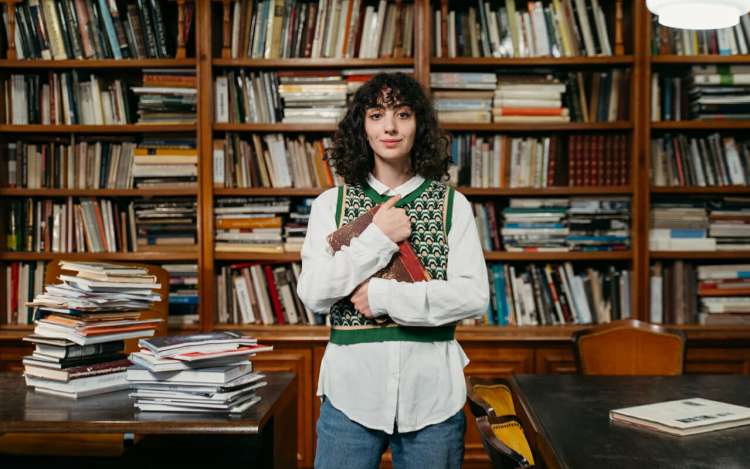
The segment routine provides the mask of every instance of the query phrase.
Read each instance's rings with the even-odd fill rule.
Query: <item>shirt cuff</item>
[[[368,287],[368,303],[373,317],[380,317],[388,314],[387,309],[387,299],[389,298],[390,282],[392,281],[381,278],[371,278]]]
[[[366,227],[358,237],[359,241],[371,248],[378,253],[379,256],[389,259],[399,250],[398,245],[391,240],[376,224],[372,223]]]

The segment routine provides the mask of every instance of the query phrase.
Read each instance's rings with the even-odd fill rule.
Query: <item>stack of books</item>
[[[651,224],[649,244],[652,251],[665,250],[716,250],[716,240],[707,236],[709,221],[705,203],[699,200],[691,202],[661,202],[652,204],[651,217]]]
[[[697,267],[698,287],[699,300],[704,323],[708,325],[750,325],[750,265],[702,265]]]
[[[742,197],[725,197],[720,200],[709,202],[709,222],[708,233],[710,237],[715,238],[717,250],[750,250],[750,199]]]
[[[258,344],[256,339],[228,331],[144,339],[139,340],[140,351],[132,353],[129,358],[135,364],[127,370],[127,380],[134,391],[130,396],[135,399],[135,406],[139,411],[216,413],[235,414],[242,413],[262,399],[254,391],[267,384],[262,374],[254,372],[250,358],[257,353],[272,350],[272,347]]]
[[[197,186],[198,160],[197,148],[194,139],[160,139],[149,138],[139,143],[134,153],[132,172],[133,176],[133,186],[140,188],[173,188],[177,187],[188,188]]]
[[[504,221],[501,233],[506,251],[543,251],[552,252],[569,250],[566,240],[569,233],[567,218],[567,211],[570,204],[569,199],[521,199],[515,198],[510,200],[509,206],[502,211]]]
[[[135,238],[134,251],[194,249],[197,240],[196,229],[196,198],[154,198],[131,202],[130,211],[132,237]]]
[[[346,82],[348,95],[352,95],[365,83],[379,73],[402,73],[408,75],[413,76],[414,72],[414,68],[357,68],[353,69],[345,69],[341,70],[341,74]]]
[[[492,100],[492,91],[496,88],[497,78],[494,73],[464,73],[432,72],[431,77],[431,85],[433,89],[434,105],[440,122],[460,122],[487,123],[491,122]]]
[[[289,216],[289,221],[284,226],[284,250],[288,252],[300,252],[305,239],[313,200],[312,198],[304,198],[300,203],[296,204]]]
[[[498,78],[494,96],[492,112],[494,122],[570,122],[570,115],[568,109],[562,105],[562,96],[566,90],[566,85],[550,75],[502,75]]]
[[[744,65],[696,65],[691,68],[691,77],[692,81],[689,87],[690,110],[692,118],[697,119],[750,119],[750,66]],[[678,99],[679,95],[673,98]]]
[[[236,251],[264,253],[280,253],[284,251],[284,245],[282,233],[283,215],[290,212],[290,200],[286,198],[256,198],[239,197],[235,198],[218,198],[214,209],[216,230],[215,241],[215,250],[226,252]]]
[[[169,302],[169,326],[176,326],[199,323],[199,314],[198,307],[199,303],[198,284],[198,268],[197,264],[163,264],[162,267],[169,273],[170,279]]]
[[[279,80],[278,93],[283,101],[283,123],[327,123],[334,124],[343,118],[346,111],[347,85],[339,71],[293,71],[277,73]]]
[[[162,125],[167,124],[194,124],[196,120],[197,98],[197,80],[195,70],[187,69],[143,69],[143,86],[131,88],[134,94],[138,96],[138,123]]]
[[[62,272],[58,278],[63,283],[46,286],[45,291],[28,304],[36,308],[36,316],[34,334],[24,339],[35,344],[35,351],[24,359],[24,372],[27,384],[42,392],[66,397],[77,398],[126,388],[125,371],[131,363],[122,355],[123,339],[153,336],[160,319],[140,319],[141,311],[149,309],[153,302],[162,300],[156,292],[161,286],[155,277],[142,268],[96,262],[60,262]]]
[[[589,198],[577,197],[571,199],[571,205],[568,211],[568,224],[570,232],[566,240],[572,251],[601,251],[624,250],[630,246],[630,228],[629,224],[630,202],[629,198]]]

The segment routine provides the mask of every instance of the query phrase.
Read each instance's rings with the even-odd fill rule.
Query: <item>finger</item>
[[[396,194],[396,195],[392,197],[382,204],[382,209],[388,209],[394,207],[397,202],[401,199],[401,195],[400,194]]]

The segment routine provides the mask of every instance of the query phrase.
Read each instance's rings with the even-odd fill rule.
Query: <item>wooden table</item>
[[[226,417],[221,415],[144,412],[137,411],[128,395],[128,390],[73,400],[37,393],[26,386],[20,373],[0,373],[0,433],[135,433],[144,444],[138,443],[125,456],[135,461],[156,456],[149,451],[159,451],[162,457],[172,463],[184,459],[193,462],[205,457],[218,463],[222,453],[216,453],[215,458],[205,453],[215,451],[225,451],[227,443],[240,444],[238,458],[245,456],[258,466],[272,468],[295,468],[297,449],[297,379],[294,373],[266,373],[268,385],[258,390],[261,400],[242,415]],[[172,457],[162,453],[175,451]]]
[[[692,469],[739,468],[750,467],[750,426],[741,427],[691,436],[679,437],[609,422],[608,416],[611,409],[685,398],[700,397],[750,407],[750,378],[743,375],[688,375],[671,377],[591,377],[576,375],[515,375],[512,380],[513,391],[519,406],[518,410],[532,445],[547,467],[584,469],[655,468],[688,468]]]

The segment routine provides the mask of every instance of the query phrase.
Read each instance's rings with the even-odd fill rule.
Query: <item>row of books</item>
[[[651,181],[654,186],[717,186],[746,185],[750,179],[750,150],[746,141],[738,141],[733,137],[722,137],[718,132],[704,137],[689,137],[683,134],[673,135],[668,134],[652,141],[651,158]]]
[[[559,57],[613,55],[607,18],[599,0],[555,0],[544,5],[542,1],[528,1],[526,11],[517,7],[515,0],[506,0],[505,5],[493,9],[492,2],[480,0],[477,5],[461,10],[450,10],[447,1],[434,9],[434,56],[439,57],[531,57],[547,56]],[[608,2],[600,2],[606,6]]]
[[[575,134],[567,137],[567,145],[563,137],[513,137],[502,135],[466,134],[458,133],[452,135],[451,148],[451,183],[462,186],[489,188],[534,188],[576,186],[627,185],[629,180],[629,142],[627,136],[622,134],[588,135]]]
[[[561,75],[545,69],[541,69],[525,74],[505,74],[466,72],[431,72],[431,85],[439,120],[443,122],[570,122],[610,122],[628,119],[628,93],[622,91],[629,89],[630,71],[617,69],[606,72],[573,72]]]
[[[364,0],[340,0],[300,2],[286,2],[279,0],[233,0],[231,7],[231,57],[272,58],[350,58],[409,57],[413,56],[414,14],[414,4],[382,0],[375,5],[368,5]]]
[[[194,138],[176,138],[164,137],[147,137],[138,142],[109,139],[88,139],[75,143],[61,139],[43,142],[20,141],[0,144],[0,187],[35,188],[90,189],[160,188],[173,187],[196,187],[198,155]]]
[[[750,199],[745,197],[726,196],[721,198],[693,198],[689,200],[661,201],[653,202],[651,211],[650,250],[717,251],[748,250],[750,246]]]
[[[474,203],[473,207],[481,244],[486,251],[498,250],[530,252],[605,251],[627,249],[630,243],[630,199],[615,197],[601,198],[575,197],[571,198],[527,199],[511,198],[507,207],[501,207],[495,202]]]
[[[215,187],[239,188],[260,187],[311,187],[328,188],[342,182],[340,177],[335,174],[330,162],[325,157],[325,152],[332,144],[331,137],[315,138],[299,134],[296,138],[279,134],[252,134],[246,141],[240,134],[226,133],[224,140],[214,140],[213,155],[214,168],[213,175]]]
[[[222,266],[217,277],[217,322],[223,324],[262,324],[266,325],[279,324],[321,324],[323,319],[304,306],[296,294],[297,283],[301,268],[300,263],[264,265],[256,263],[238,263]]]
[[[169,274],[169,314],[168,321],[170,326],[179,326],[187,324],[200,324],[199,309],[198,274],[198,265],[194,263],[176,263],[174,264],[163,264],[162,266]]]
[[[733,264],[698,264],[677,260],[672,262],[656,262],[651,266],[650,289],[650,320],[656,323],[722,325],[729,326],[745,326],[750,324],[750,266]]]
[[[196,236],[196,200],[187,198],[149,199],[125,202],[104,198],[97,199],[68,197],[62,203],[51,199],[37,200],[30,198],[13,200],[9,205],[6,232],[6,248],[11,252],[131,252],[151,250],[174,250],[195,249]]]
[[[676,121],[694,119],[750,119],[750,66],[740,65],[694,65],[687,74],[657,73],[652,74],[652,121]]]
[[[672,28],[660,25],[657,16],[652,16],[652,38],[651,49],[653,55],[729,55],[748,54],[748,45],[750,37],[750,14],[740,15],[740,22],[731,28],[700,30],[695,30]]]
[[[488,265],[491,301],[483,323],[490,325],[505,325],[534,326],[538,325],[607,323],[613,320],[631,318],[631,271],[614,267],[590,267],[574,269],[570,261],[562,264],[528,265],[493,263]]]
[[[33,319],[33,310],[26,305],[43,291],[46,263],[42,261],[35,262],[11,262],[4,265],[0,272],[4,276],[1,288],[3,289],[5,317],[3,321],[7,324],[31,324]]]
[[[175,5],[161,0],[129,0],[125,2],[90,0],[25,0],[17,4],[15,18],[15,46],[16,56],[21,59],[52,59],[56,60],[75,59],[171,58],[175,55],[177,30]],[[185,7],[184,37],[189,37],[193,22],[194,3],[190,2]],[[3,9],[4,35],[9,44],[7,9]]]

